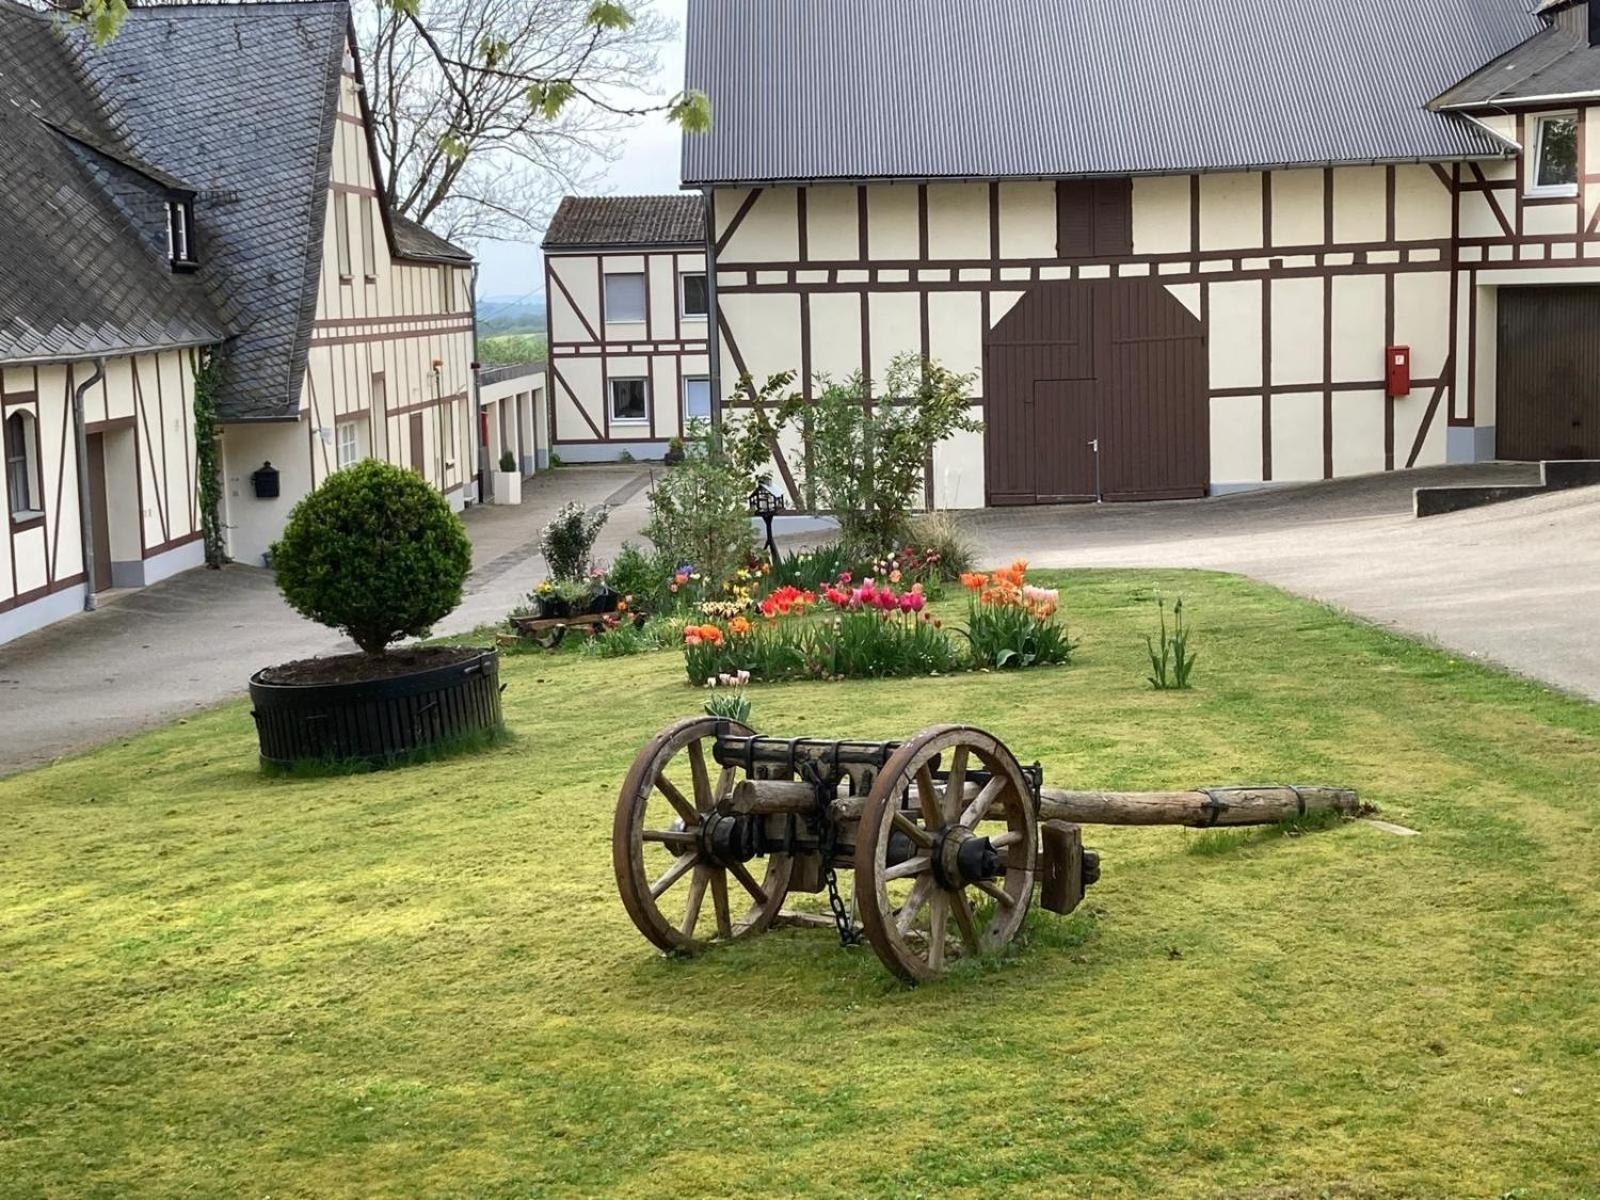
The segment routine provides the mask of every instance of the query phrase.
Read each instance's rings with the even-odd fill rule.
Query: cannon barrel
[[[1249,787],[1223,787],[1173,792],[1137,793],[1042,789],[1038,816],[1042,820],[1062,820],[1078,824],[1146,826],[1232,827],[1274,824],[1290,818],[1333,813],[1355,818],[1364,810],[1355,790],[1323,786],[1269,785]],[[734,814],[801,814],[815,811],[817,793],[811,785],[796,781],[745,779],[735,787],[723,806]],[[866,798],[858,795],[836,795],[829,804],[834,820],[845,821],[859,819]],[[968,783],[964,789],[968,800],[977,794],[978,783]]]

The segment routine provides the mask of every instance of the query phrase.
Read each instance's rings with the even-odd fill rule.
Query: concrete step
[[[1551,460],[1540,463],[1541,482],[1534,484],[1507,484],[1422,487],[1414,489],[1414,515],[1418,518],[1445,514],[1578,487],[1600,486],[1600,460]]]

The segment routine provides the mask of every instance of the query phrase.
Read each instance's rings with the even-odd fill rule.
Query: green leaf
[[[503,62],[509,53],[510,47],[506,40],[486,36],[480,45],[480,54],[483,60],[483,65],[488,68],[495,68]]]
[[[537,110],[548,120],[553,120],[559,115],[562,109],[576,94],[576,88],[570,80],[553,80],[540,84],[535,84],[528,89],[527,97],[530,106]]]
[[[466,156],[468,149],[467,143],[451,134],[446,134],[440,138],[439,143],[440,147],[448,157],[458,160]]]
[[[586,21],[589,25],[602,29],[624,30],[632,26],[633,18],[624,5],[613,0],[594,0],[587,13]]]
[[[389,7],[399,14],[410,16],[415,16],[419,10],[419,0],[379,0],[379,5]]]
[[[668,107],[668,118],[679,124],[685,133],[707,133],[712,127],[712,114],[708,96],[702,91],[691,89],[677,96]]]

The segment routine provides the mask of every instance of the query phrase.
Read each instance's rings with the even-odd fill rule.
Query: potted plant
[[[567,579],[545,579],[528,598],[536,608],[538,617],[546,619],[561,619],[588,612],[592,594],[591,589],[587,582]]]
[[[663,460],[666,465],[676,465],[684,461],[686,455],[684,439],[680,436],[674,436],[669,439]]]
[[[507,449],[501,453],[497,470],[493,473],[492,488],[492,502],[498,505],[519,505],[521,501],[522,480],[516,459],[511,450]]]
[[[282,766],[304,760],[396,761],[438,743],[490,733],[501,725],[497,652],[473,647],[390,647],[403,639],[423,636],[458,605],[471,563],[471,543],[445,498],[412,472],[369,459],[333,474],[293,508],[281,539],[272,548],[278,584],[287,602],[304,616],[348,634],[360,652],[285,663],[258,671],[249,682],[263,761]]]

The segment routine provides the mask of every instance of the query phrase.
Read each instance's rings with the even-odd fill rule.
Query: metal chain
[[[841,946],[847,948],[860,944],[860,937],[843,902],[839,891],[833,857],[837,842],[838,828],[831,815],[831,802],[837,787],[837,779],[832,779],[815,763],[806,763],[801,772],[811,778],[816,794],[816,819],[818,826],[818,851],[824,866],[829,905]]]

